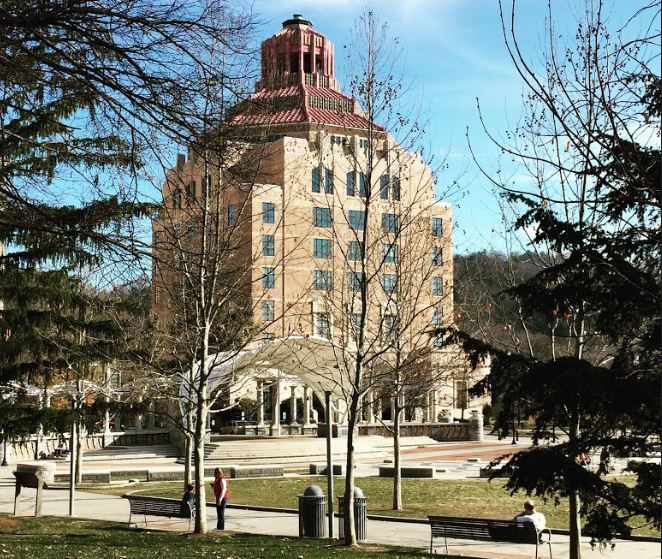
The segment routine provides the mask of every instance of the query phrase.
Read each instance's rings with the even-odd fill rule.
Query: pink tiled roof
[[[244,102],[236,106],[231,117],[231,122],[244,126],[295,123],[317,123],[344,127],[364,129],[369,127],[369,120],[353,110],[354,104],[353,100],[341,92],[328,88],[300,84],[276,89],[263,89],[253,94]],[[350,110],[326,108],[319,108],[320,104],[327,105],[340,104]],[[380,126],[373,124],[373,128],[384,130]],[[268,106],[270,99],[274,101],[273,107]],[[279,103],[289,105],[284,107],[278,107]],[[311,98],[315,101],[311,107]]]

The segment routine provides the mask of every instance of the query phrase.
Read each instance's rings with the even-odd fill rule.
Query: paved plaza
[[[466,461],[468,457],[480,459],[483,465],[489,460],[488,456],[497,451],[501,442],[488,441],[483,444],[471,443],[440,445],[435,447],[410,449],[405,453],[406,459],[421,462],[455,464],[455,471],[449,466],[446,475],[450,477],[474,477],[476,464]],[[296,514],[272,511],[243,510],[232,506],[227,513],[227,529],[232,531],[293,537],[298,536],[298,519]],[[430,529],[426,524],[375,520],[368,520],[368,543],[400,545],[425,550],[429,549]],[[123,522],[127,522],[129,517],[129,503],[120,497],[76,491],[76,516],[81,518]],[[449,540],[449,553],[458,555],[499,559],[523,559],[533,557],[533,545],[497,544],[490,542],[474,542],[463,540]],[[614,550],[591,549],[588,539],[584,539],[583,559],[655,559],[661,557],[659,542],[618,541]],[[67,516],[68,512],[68,491],[61,489],[46,490],[43,511],[45,515]],[[13,513],[14,481],[11,466],[0,468],[0,512]],[[171,520],[148,516],[148,529],[186,531],[188,527],[188,520]],[[143,459],[121,464],[122,468],[157,468],[170,469],[178,465],[163,459],[152,461]],[[568,536],[554,534],[552,542],[553,557],[557,559],[568,558]],[[18,515],[32,515],[34,510],[34,490],[23,489],[24,496],[18,510]],[[214,526],[216,515],[214,507],[208,507],[208,526]],[[110,464],[95,461],[90,467],[107,468]],[[437,540],[437,551],[443,552],[443,540]],[[367,472],[373,466],[365,464],[361,469]],[[68,464],[63,462],[58,465],[58,470],[64,469]],[[540,548],[542,557],[546,557],[545,548]]]

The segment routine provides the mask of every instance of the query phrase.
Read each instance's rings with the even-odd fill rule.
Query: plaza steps
[[[232,437],[222,441],[217,438],[205,446],[205,459],[223,465],[269,464],[274,465],[307,465],[311,463],[324,463],[326,459],[326,439],[311,437],[283,437],[241,440]],[[392,453],[392,439],[375,436],[359,437],[355,444],[355,456],[357,461],[365,463],[379,463]],[[346,438],[333,439],[333,448],[334,460],[344,460],[346,456]],[[404,446],[420,446],[436,443],[427,437],[408,437],[402,439]]]
[[[86,462],[94,461],[125,460],[148,460],[179,457],[180,453],[174,445],[155,445],[133,446],[117,446],[111,445],[102,449],[85,451],[82,459]]]

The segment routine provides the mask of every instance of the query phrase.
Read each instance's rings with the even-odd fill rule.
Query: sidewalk
[[[226,524],[228,530],[250,533],[298,537],[298,521],[297,514],[228,508]],[[369,543],[403,546],[425,550],[429,549],[430,530],[427,525],[414,523],[368,520],[367,532]],[[128,501],[119,497],[82,492],[76,492],[76,517],[128,523],[129,513]],[[487,559],[527,559],[534,556],[533,545],[505,544],[449,540],[449,553],[464,556],[483,557]],[[617,541],[615,549],[606,551],[592,550],[586,538],[583,545],[583,559],[656,559],[661,557],[659,543]],[[64,516],[68,514],[68,492],[64,490],[46,490],[44,494],[43,515]],[[10,468],[0,468],[0,512],[13,513],[14,479]],[[148,529],[187,531],[188,520],[171,520],[148,516]],[[554,535],[552,542],[554,559],[566,559],[568,555],[568,537]],[[34,490],[24,489],[17,515],[32,515],[34,510]],[[215,526],[216,516],[214,507],[208,507],[207,519],[210,527]],[[443,540],[436,540],[438,552],[444,551]],[[546,548],[540,548],[540,557],[548,557]],[[133,520],[143,520],[139,517]]]

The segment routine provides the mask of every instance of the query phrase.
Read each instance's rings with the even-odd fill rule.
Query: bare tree
[[[366,10],[357,23],[354,34],[360,47],[351,49],[349,89],[366,120],[365,128],[321,136],[317,146],[318,160],[312,176],[313,192],[325,192],[332,216],[327,225],[334,242],[333,270],[314,270],[313,290],[328,291],[314,316],[314,332],[332,338],[332,328],[338,333],[344,350],[337,353],[347,420],[347,456],[344,498],[344,531],[346,545],[356,545],[354,518],[354,447],[360,421],[371,390],[380,390],[399,397],[409,389],[431,384],[429,356],[432,343],[430,332],[433,320],[450,320],[449,278],[451,274],[450,219],[449,206],[438,203],[434,175],[421,155],[423,129],[414,111],[407,113],[400,110],[399,103],[407,88],[400,76],[400,50],[374,12]],[[396,477],[394,504],[400,507],[399,481]],[[434,281],[440,282],[438,295],[432,294]],[[438,220],[438,237],[436,232],[432,217]]]
[[[613,386],[620,386],[619,375],[629,376],[632,390],[654,378],[655,351],[649,353],[644,342],[654,322],[644,309],[659,298],[659,286],[653,278],[659,274],[659,239],[657,235],[660,208],[652,186],[659,174],[659,161],[653,162],[655,150],[648,145],[659,133],[659,108],[653,108],[659,100],[659,5],[643,3],[621,27],[610,26],[603,1],[587,2],[578,17],[576,32],[569,37],[557,29],[551,1],[548,6],[543,68],[538,68],[526,53],[517,29],[515,1],[507,8],[501,5],[501,25],[510,58],[526,89],[523,121],[510,137],[501,138],[487,132],[503,153],[517,161],[529,180],[517,182],[506,178],[499,168],[494,173],[484,168],[485,174],[520,212],[514,226],[528,229],[532,248],[550,259],[541,259],[541,268],[531,277],[509,290],[529,316],[535,311],[545,318],[549,329],[550,357],[546,362],[533,360],[533,369],[549,375],[557,369],[576,372],[574,377],[539,399],[537,438],[549,438],[546,417],[560,422],[569,442],[556,446],[566,470],[559,485],[540,483],[543,487],[565,493],[569,500],[570,558],[580,559],[580,481],[571,475],[578,452],[608,444],[633,445],[627,437],[618,437],[609,421],[595,422],[595,418],[612,412],[601,406],[599,393],[589,401],[568,400],[565,415],[550,413],[550,406],[560,409],[559,401],[580,388],[593,371],[615,376]],[[650,365],[629,372],[625,355],[634,350],[650,357]],[[617,422],[644,422],[639,428],[647,432],[648,413],[623,411]],[[605,519],[624,523],[603,507],[591,518],[598,523]],[[524,465],[511,487],[527,485]],[[598,347],[598,363],[592,362],[591,347]],[[611,341],[604,354],[600,346],[605,336]],[[583,493],[594,502],[590,489]],[[596,408],[587,411],[592,401]]]

